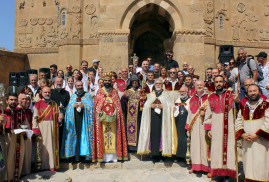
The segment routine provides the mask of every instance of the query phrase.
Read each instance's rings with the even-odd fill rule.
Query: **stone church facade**
[[[81,60],[88,60],[91,66],[91,60],[96,58],[101,60],[101,64],[105,69],[105,71],[118,70],[122,67],[126,67],[131,61],[131,56],[135,53],[140,57],[140,61],[151,55],[155,61],[161,62],[166,52],[170,50],[174,51],[174,58],[181,65],[184,60],[196,67],[196,73],[203,75],[207,67],[213,67],[218,61],[219,45],[233,45],[236,57],[237,48],[245,47],[249,54],[255,55],[260,51],[265,51],[269,53],[269,0],[16,0],[15,37],[15,52],[27,53],[29,62],[31,68],[47,67],[54,63],[58,65],[60,69],[65,69],[66,64],[72,64],[74,68],[79,68]]]

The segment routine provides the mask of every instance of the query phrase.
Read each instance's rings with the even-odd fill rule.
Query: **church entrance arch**
[[[140,63],[148,57],[152,57],[153,61],[161,63],[165,59],[165,55],[166,51],[173,49],[173,45],[172,36],[175,28],[175,24],[169,12],[157,4],[150,3],[145,5],[138,10],[136,12],[131,19],[129,27],[130,31],[129,42],[129,52],[130,56],[135,53],[139,57]]]

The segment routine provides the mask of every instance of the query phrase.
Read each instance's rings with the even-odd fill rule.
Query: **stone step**
[[[69,163],[60,163],[60,167],[61,171],[71,170],[80,169],[92,170],[97,169],[149,169],[168,168],[178,168],[182,167],[186,168],[187,166],[186,162],[184,161],[177,162],[172,158],[167,158],[163,161],[158,162],[154,163],[149,156],[144,156],[142,157],[136,154],[130,154],[129,161],[110,163],[90,163],[92,162],[86,163],[73,163],[75,164]]]

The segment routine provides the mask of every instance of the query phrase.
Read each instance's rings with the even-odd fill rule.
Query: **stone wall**
[[[79,68],[81,60],[88,60],[91,66],[91,61],[96,58],[101,60],[101,66],[105,67],[105,71],[117,70],[131,62],[130,58],[133,53],[133,46],[136,39],[144,32],[150,30],[151,25],[146,21],[139,31],[136,26],[135,33],[131,26],[139,19],[152,10],[162,20],[166,20],[172,37],[164,40],[164,50],[173,49],[175,53],[174,59],[181,65],[183,61],[187,61],[196,67],[197,73],[203,75],[206,67],[215,65],[218,57],[220,45],[234,45],[236,49],[240,47],[244,47],[248,50],[250,54],[256,54],[262,50],[268,52],[269,42],[269,29],[268,25],[269,17],[269,0],[259,0],[259,4],[254,0],[141,0],[71,0],[67,1],[53,0],[45,0],[41,1],[29,0],[16,0],[15,39],[15,51],[29,54],[30,68],[48,67],[51,63],[56,63],[60,69],[65,69],[66,64],[72,64],[74,68]]]
[[[0,49],[0,83],[4,83],[6,90],[9,82],[9,73],[12,72],[22,72],[30,68],[27,55],[25,54],[11,52],[5,51],[1,51]]]

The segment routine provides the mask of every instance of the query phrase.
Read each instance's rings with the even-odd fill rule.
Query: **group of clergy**
[[[104,86],[98,90],[93,101],[89,93],[84,91],[82,81],[76,81],[75,86],[76,90],[63,110],[63,102],[57,103],[57,98],[61,90],[42,87],[42,99],[33,105],[33,113],[29,108],[33,101],[25,94],[20,94],[19,98],[14,94],[9,94],[6,100],[7,106],[0,118],[1,125],[0,134],[0,152],[5,160],[5,167],[0,172],[0,178],[9,181],[18,181],[21,176],[31,173],[32,150],[34,154],[36,169],[41,170],[48,170],[57,171],[59,167],[59,159],[68,159],[72,162],[86,161],[99,162],[116,162],[120,160],[128,160],[128,152],[136,152],[140,155],[150,155],[156,163],[166,157],[176,156],[185,159],[188,155],[188,136],[190,136],[190,155],[192,166],[190,173],[201,171],[207,173],[208,177],[212,177],[211,181],[226,180],[237,177],[237,168],[236,139],[243,138],[242,152],[244,169],[246,181],[269,181],[269,102],[261,96],[260,88],[254,84],[250,84],[247,89],[247,96],[240,101],[238,95],[229,90],[225,89],[225,78],[221,75],[214,76],[215,92],[211,93],[206,92],[203,81],[199,80],[195,82],[195,94],[188,95],[188,87],[181,85],[179,91],[165,89],[166,82],[161,78],[155,79],[154,84],[149,87],[139,75],[133,74],[128,80],[122,98],[113,86],[111,73],[104,73],[102,77]],[[240,102],[240,109],[236,120],[235,104]],[[56,95],[56,99],[52,99],[52,95]]]

